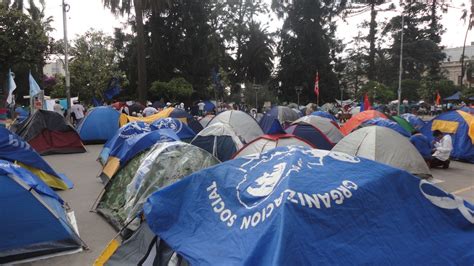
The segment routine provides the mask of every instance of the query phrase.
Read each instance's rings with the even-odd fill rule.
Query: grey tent
[[[158,143],[150,150],[137,156],[118,172],[114,178],[106,185],[105,190],[97,206],[96,210],[102,215],[117,229],[121,228],[125,225],[126,221],[132,220],[136,214],[140,212],[147,197],[152,193],[179,180],[185,176],[207,167],[217,164],[218,160],[214,158],[211,154],[195,146],[182,142],[170,142],[168,143]]]
[[[216,116],[209,122],[208,127],[216,123],[223,123],[228,124],[239,137],[246,143],[248,143],[260,136],[263,135],[263,132],[256,120],[248,114],[244,112],[235,110],[231,110],[220,113]]]
[[[146,222],[143,222],[137,230],[127,239],[122,242],[109,258],[105,254],[109,253],[109,247],[106,248],[96,262],[102,262],[95,265],[104,264],[102,265],[119,266],[135,265],[180,266],[186,266],[190,264],[181,256],[175,252],[162,240],[152,232]],[[113,240],[120,242],[117,238]]]
[[[223,123],[215,123],[200,131],[196,136],[190,143],[191,144],[196,146],[207,151],[217,158],[221,161],[226,161],[231,159],[234,153],[241,149],[244,146],[241,139],[237,135],[231,127],[230,125]]]
[[[308,124],[318,129],[327,136],[329,140],[333,143],[338,143],[344,136],[339,129],[337,123],[329,119],[318,116],[313,115],[309,115],[298,119],[298,120],[294,121],[293,124],[297,124],[304,123]]]
[[[342,152],[354,156],[358,156],[387,164],[391,166],[405,170],[413,174],[423,178],[428,178],[432,176],[430,171],[426,163],[415,147],[411,144],[409,140],[393,130],[385,127],[375,126],[371,126],[358,129],[345,137],[335,145],[332,151]]]

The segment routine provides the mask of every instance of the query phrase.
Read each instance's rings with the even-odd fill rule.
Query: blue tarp
[[[410,123],[416,130],[420,130],[425,124],[425,123],[422,119],[417,116],[413,114],[407,113],[403,114],[402,113],[401,117]]]
[[[275,120],[279,121],[282,127],[285,128],[300,117],[300,114],[288,107],[282,106],[274,106],[271,110],[266,113],[259,122],[259,124],[265,134],[272,134],[271,130],[274,125]]]
[[[282,147],[270,151],[260,156],[239,158],[195,173],[151,195],[144,207],[146,220],[152,231],[193,265],[378,265],[429,265],[438,264],[471,265],[474,261],[474,216],[474,205],[454,199],[431,184],[401,170],[369,160],[327,151]],[[450,205],[447,209],[435,206],[441,198]]]
[[[99,107],[93,108],[81,122],[78,126],[77,130],[80,136],[82,141],[87,142],[105,142],[111,138],[112,138],[119,128],[119,121],[120,113],[112,107],[103,106]]]
[[[443,99],[443,100],[447,101],[454,100],[460,100],[462,94],[461,92],[457,92],[452,95]]]
[[[392,129],[393,130],[402,135],[402,136],[409,137],[412,135],[404,129],[397,123],[388,119],[382,118],[378,117],[380,118],[375,118],[368,120],[363,123],[363,126],[367,126],[372,125],[380,126]]]
[[[331,114],[327,112],[321,111],[316,111],[312,113],[311,114],[311,115],[318,116],[330,119],[333,121],[337,122],[336,118]]]
[[[455,133],[451,134],[453,145],[453,151],[451,152],[451,156],[453,159],[466,161],[474,164],[474,139],[471,139],[469,135],[469,130],[472,130],[461,115],[458,112],[460,111],[451,111],[442,114],[434,118],[430,121],[425,124],[421,131],[430,141],[433,141],[432,128],[433,121],[439,120],[444,121],[449,121],[458,123],[457,129]]]
[[[60,179],[69,187],[67,188],[73,188],[73,183],[66,176],[56,173],[40,155],[30,147],[30,145],[18,136],[7,129],[0,127],[0,159],[6,160],[12,162],[18,161],[28,166],[35,168]]]
[[[123,145],[118,146],[110,152],[110,157],[115,157],[119,159],[122,166],[136,155],[141,152],[147,149],[152,147],[154,144],[163,142],[178,141],[180,140],[173,130],[167,129],[162,129],[156,130],[150,132],[146,132],[129,138],[124,141]]]
[[[179,108],[174,108],[174,110],[170,113],[169,117],[174,118],[181,119],[185,119],[187,124],[196,134],[200,132],[203,128],[203,126],[191,115],[184,110]]]
[[[15,112],[19,114],[18,115],[17,119],[20,123],[21,122],[28,118],[29,114],[29,111],[22,107],[19,106],[15,108]]]
[[[191,139],[195,137],[196,135],[194,131],[189,127],[185,124],[179,120],[174,118],[163,118],[153,122],[152,125],[156,127],[158,129],[169,129],[173,130],[180,139]]]
[[[460,110],[474,115],[474,108],[470,108],[470,107],[465,106],[459,109]]]
[[[133,122],[128,123],[119,129],[112,138],[109,139],[105,144],[99,156],[99,159],[103,165],[107,162],[109,155],[112,150],[116,149],[122,145],[125,141],[127,139],[132,137],[146,132],[150,132],[156,128],[144,122],[139,121]]]

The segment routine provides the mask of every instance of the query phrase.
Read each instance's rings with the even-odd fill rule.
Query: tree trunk
[[[146,79],[145,44],[144,30],[143,19],[143,13],[142,0],[134,0],[135,16],[136,20],[137,32],[137,60],[138,82],[137,86],[138,94],[138,101],[145,105],[147,100],[147,83]]]
[[[370,4],[371,6],[371,17],[369,33],[368,40],[369,38],[369,55],[368,59],[369,67],[367,75],[369,80],[374,80],[375,78],[375,56],[376,52],[375,49],[376,29],[377,25],[376,18],[377,13],[375,9],[376,4],[376,0],[371,0]]]

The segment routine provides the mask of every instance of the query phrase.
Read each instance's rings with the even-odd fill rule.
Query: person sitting
[[[414,130],[411,137],[410,138],[410,142],[412,143],[422,156],[429,167],[431,164],[432,157],[431,150],[432,152],[432,147],[427,137],[422,134],[418,131]]]
[[[451,136],[448,134],[443,134],[440,130],[435,130],[433,133],[434,138],[435,138],[433,146],[434,146],[431,163],[430,167],[437,167],[442,166],[443,170],[449,168],[450,160],[449,160],[451,152],[453,149]]]

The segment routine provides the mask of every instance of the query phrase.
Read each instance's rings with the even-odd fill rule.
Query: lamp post
[[[254,83],[253,86],[253,87],[255,90],[255,107],[257,110],[258,113],[258,92],[262,87],[263,86]]]
[[[296,86],[295,89],[297,95],[297,99],[298,109],[300,108],[300,94],[302,93],[303,87],[301,86]]]
[[[69,11],[70,7],[69,5],[65,3],[65,0],[62,0],[63,21],[64,39],[64,51],[65,59],[64,57],[65,77],[65,83],[67,102],[67,117],[69,120],[70,116],[71,104],[70,102],[71,100],[70,89],[70,78],[69,67],[68,48],[67,27],[67,14],[65,14]]]

